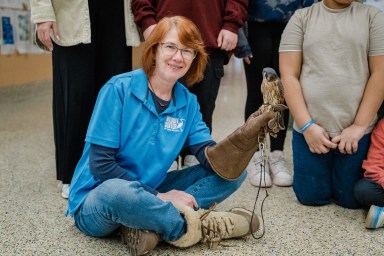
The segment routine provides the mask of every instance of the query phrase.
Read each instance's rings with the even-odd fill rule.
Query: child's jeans
[[[339,205],[348,208],[359,208],[360,206],[354,195],[354,186],[363,176],[362,162],[366,157],[370,143],[370,134],[367,134],[361,138],[358,144],[358,152],[351,154],[341,154],[338,149],[333,149],[325,154],[317,154],[310,151],[303,135],[293,130],[293,139],[292,143],[293,153],[294,170],[293,189],[297,198],[302,204],[307,205],[318,206],[328,204],[333,201]]]

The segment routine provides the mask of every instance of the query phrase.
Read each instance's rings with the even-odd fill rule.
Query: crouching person
[[[179,247],[188,247],[200,242],[216,243],[220,240],[247,236],[258,230],[259,224],[257,217],[244,208],[234,208],[226,212],[217,212],[209,209],[211,205],[223,201],[238,189],[246,177],[244,170],[257,147],[259,137],[263,134],[263,128],[272,117],[271,113],[255,113],[246,124],[239,128],[225,140],[217,144],[212,140],[209,130],[203,121],[196,98],[177,80],[184,76],[190,85],[202,79],[207,59],[202,39],[195,25],[189,20],[180,16],[163,18],[145,43],[142,60],[143,69],[115,76],[105,84],[99,94],[88,129],[84,151],[75,171],[70,187],[68,206],[68,213],[74,217],[75,225],[85,234],[96,237],[106,236],[120,229],[122,240],[127,246],[132,255],[141,255],[155,248],[158,242],[162,240]],[[201,164],[177,171],[166,172],[184,145],[190,147]]]
[[[369,229],[384,228],[384,119],[381,119],[377,124],[371,136],[371,142],[367,157],[367,159],[363,161],[364,177],[355,186],[355,197],[364,208],[369,209],[364,226]]]

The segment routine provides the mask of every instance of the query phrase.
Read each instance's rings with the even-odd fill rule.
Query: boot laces
[[[210,208],[203,213],[200,218],[202,225],[202,242],[206,242],[210,248],[216,248],[219,243],[224,238],[230,237],[233,232],[234,228],[234,224],[232,219],[228,217],[224,217],[222,216],[218,217],[212,216],[208,217],[211,212],[215,209],[216,205],[217,204],[213,204]]]

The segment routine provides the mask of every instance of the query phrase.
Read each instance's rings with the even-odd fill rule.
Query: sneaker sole
[[[277,180],[276,182],[276,179],[272,178],[273,180],[273,184],[277,186],[284,187],[288,187],[292,186],[293,182],[292,180],[288,181],[281,181]]]
[[[68,199],[68,194],[64,193],[63,191],[61,194],[61,195],[64,199]]]

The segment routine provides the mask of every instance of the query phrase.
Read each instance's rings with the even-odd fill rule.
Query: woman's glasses
[[[175,54],[180,50],[181,54],[184,59],[189,61],[193,60],[196,56],[197,55],[197,51],[195,49],[189,48],[185,48],[181,49],[177,47],[174,43],[166,42],[164,43],[159,43],[162,51],[165,55],[171,56]]]

